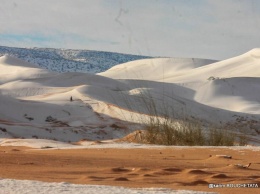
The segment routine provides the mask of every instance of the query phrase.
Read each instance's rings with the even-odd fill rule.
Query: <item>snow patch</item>
[[[15,194],[19,193],[20,194],[45,194],[49,193],[54,194],[91,194],[95,193],[97,194],[101,193],[112,194],[205,194],[210,192],[191,191],[185,190],[174,190],[162,188],[147,188],[133,189],[121,187],[113,186],[91,185],[70,184],[65,182],[57,183],[49,183],[37,181],[23,180],[4,179],[0,179],[0,183],[1,193]]]

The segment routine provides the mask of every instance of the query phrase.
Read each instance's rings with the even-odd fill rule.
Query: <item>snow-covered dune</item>
[[[180,76],[175,76],[166,78],[166,81],[171,82],[184,82],[184,81],[188,82],[202,80],[200,81],[205,81],[206,79],[219,78],[243,77],[259,77],[260,75],[259,61],[260,59],[260,50],[258,49],[254,49],[252,50],[239,56],[218,62],[211,64],[207,66],[204,66],[191,70]]]
[[[115,66],[107,71],[99,74],[100,75],[118,79],[122,82],[128,84],[131,89],[128,94],[134,97],[140,96],[142,99],[143,93],[149,93],[149,97],[156,102],[157,113],[163,114],[163,109],[161,112],[159,107],[173,107],[176,116],[179,112],[187,117],[195,117],[215,124],[216,125],[226,123],[234,123],[246,126],[252,130],[256,134],[254,130],[259,128],[260,114],[260,79],[260,49],[257,48],[239,56],[218,62],[200,59],[193,60],[189,59],[148,59],[131,62]]]
[[[148,59],[131,62],[124,64],[118,65],[105,72],[98,74],[112,78],[120,79],[122,82],[131,84],[132,86],[140,88],[146,86],[153,89],[152,92],[163,93],[168,97],[171,93],[177,96],[217,108],[224,109],[228,111],[232,111],[244,113],[254,113],[259,114],[260,112],[259,106],[260,102],[260,79],[260,49],[254,49],[244,54],[224,61],[210,63],[209,60],[198,59],[194,60],[184,59]],[[155,83],[142,80],[158,81]],[[166,84],[157,83],[162,82]]]
[[[194,99],[199,102],[215,107],[234,111],[247,113],[260,114],[260,77],[255,78],[251,77],[235,77],[233,78],[227,78],[212,80],[206,83],[197,90],[196,94]]]
[[[208,79],[220,78],[241,77],[260,77],[259,59],[260,61],[260,49],[256,48],[246,53],[236,57],[221,61],[217,62],[212,60],[202,59],[192,59],[170,58],[145,59],[126,63],[115,66],[108,70],[98,74],[108,77],[119,79],[135,79],[159,81],[167,82],[172,83],[187,83],[191,82],[204,81]]]
[[[114,79],[137,79],[157,81],[165,81],[164,79],[168,77],[176,76],[184,74],[189,70],[216,62],[217,61],[205,59],[173,58],[155,58],[153,59],[146,59],[129,62],[123,64],[117,65],[106,71],[98,74],[100,75],[113,78]]]
[[[113,67],[105,72],[97,74],[81,73],[56,73],[41,69],[37,66],[9,56],[0,57],[0,137],[13,137],[53,139],[63,141],[78,141],[82,139],[98,140],[119,138],[141,127],[137,124],[152,116],[165,116],[166,112],[172,111],[171,115],[179,119],[193,118],[216,125],[237,124],[243,120],[243,125],[249,122],[249,134],[258,135],[255,129],[259,127],[260,115],[260,49],[254,49],[244,54],[220,62],[204,59],[192,59],[170,58],[145,59],[121,64]]]
[[[44,70],[37,66],[21,60],[14,57],[8,56],[2,56],[4,57],[0,57],[0,84],[6,83],[17,80],[26,79],[36,78],[48,76],[53,75],[55,74],[48,71],[49,70]]]
[[[89,98],[86,94],[79,93],[81,87],[91,86],[97,88],[104,88],[112,90],[124,90],[128,86],[116,80],[92,74],[84,73],[55,73],[44,70],[35,65],[28,63],[16,58],[8,56],[4,56],[0,58],[0,114],[0,137],[44,138],[51,139],[56,139],[62,141],[78,141],[82,139],[93,139],[116,138],[128,133],[127,129],[122,132],[118,132],[118,134],[114,134],[112,130],[115,129],[108,126],[116,123],[120,126],[120,121],[114,120],[113,118],[109,119],[93,110],[92,105],[100,103],[94,99]]]

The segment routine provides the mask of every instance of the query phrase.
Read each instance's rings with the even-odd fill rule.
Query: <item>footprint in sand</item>
[[[210,177],[213,178],[231,178],[229,177],[225,174],[216,174]]]
[[[150,174],[145,174],[142,176],[147,177],[157,177],[157,176]]]
[[[163,171],[176,172],[182,172],[182,169],[176,168],[166,168],[162,170],[165,170]]]
[[[115,168],[110,169],[114,172],[119,173],[121,173],[130,172],[134,170],[132,169],[121,167],[117,167]]]
[[[193,170],[188,170],[188,173],[191,174],[200,174],[198,175],[205,174],[212,174],[212,173],[201,170],[197,169],[191,169]]]
[[[113,180],[118,181],[129,181],[129,179],[124,177],[118,177],[120,178],[116,178]]]
[[[207,185],[210,183],[204,180],[195,180],[197,181],[193,181],[189,183],[182,182],[178,183],[185,186],[192,186],[203,185]]]
[[[114,177],[104,177],[92,176],[87,177],[94,181],[101,181],[113,178]]]

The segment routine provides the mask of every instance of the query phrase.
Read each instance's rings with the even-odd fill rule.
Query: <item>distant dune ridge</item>
[[[116,65],[106,71],[95,74],[76,72],[59,73],[48,70],[9,55],[0,56],[0,138],[7,138],[19,137],[26,138],[36,138],[75,142],[83,139],[92,140],[99,140],[120,138],[141,127],[137,124],[142,120],[154,115],[144,104],[144,98],[154,101],[158,116],[164,116],[164,107],[168,107],[174,111],[174,116],[179,119],[186,118],[194,118],[204,122],[216,125],[224,125],[228,124],[245,128],[248,134],[252,135],[251,142],[257,142],[260,117],[260,49],[257,48],[239,56],[218,62],[206,59],[160,58],[142,59]],[[144,97],[144,93],[148,95]]]

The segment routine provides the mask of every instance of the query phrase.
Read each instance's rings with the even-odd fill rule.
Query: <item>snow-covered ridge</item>
[[[45,69],[57,72],[88,72],[93,73],[102,72],[112,67],[112,66],[130,61],[148,58],[152,58],[147,56],[124,54],[109,52],[86,50],[63,49],[41,48],[19,48],[0,46],[0,57],[6,55],[10,55],[28,62],[34,64],[36,64]]]

